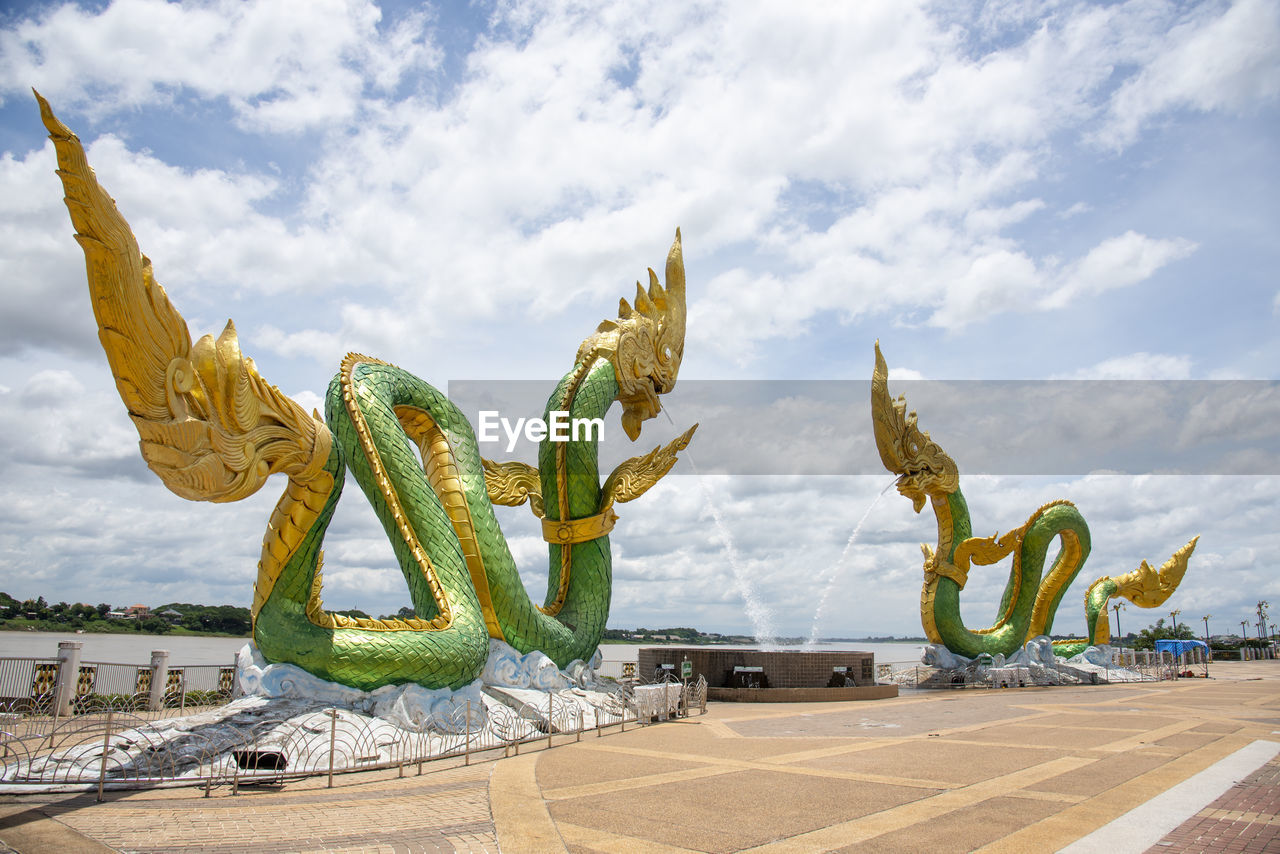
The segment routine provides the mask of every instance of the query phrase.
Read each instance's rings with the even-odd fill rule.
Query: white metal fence
[[[520,710],[492,702],[479,709],[469,701],[411,727],[333,707],[291,719],[266,719],[239,725],[234,716],[172,718],[223,705],[233,697],[234,669],[215,665],[154,668],[106,663],[0,658],[0,682],[10,693],[0,705],[0,792],[63,787],[109,789],[168,785],[231,786],[327,775],[331,786],[336,773],[394,768],[401,774],[441,758],[518,753],[522,745],[545,741],[547,747],[594,731],[595,735],[706,710],[706,681],[658,688],[662,695],[621,682],[612,692],[567,690],[545,694],[545,709],[527,704]],[[74,671],[74,693],[69,703],[59,693],[59,671],[68,679]],[[156,674],[162,674],[164,690],[152,689]]]
[[[1203,651],[1198,649],[1180,655],[1113,648],[1109,664],[1103,667],[1074,665],[1060,659],[1049,665],[1034,663],[1029,666],[995,667],[978,659],[963,668],[943,668],[911,664],[879,665],[878,682],[897,684],[905,688],[932,689],[972,689],[1059,685],[1106,684],[1121,682],[1147,682],[1208,676],[1210,661]]]

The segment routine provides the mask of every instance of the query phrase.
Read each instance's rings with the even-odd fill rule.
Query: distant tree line
[[[186,603],[169,603],[147,609],[146,613],[124,618],[108,603],[90,604],[61,602],[49,604],[43,596],[34,599],[20,600],[0,591],[0,629],[33,629],[43,631],[135,632],[157,634],[171,633],[218,634],[246,636],[250,633],[251,621],[249,609],[231,605],[210,606]]]
[[[1141,630],[1132,642],[1132,647],[1137,650],[1146,650],[1150,651],[1155,649],[1155,641],[1168,639],[1183,640],[1199,640],[1191,627],[1186,623],[1177,626],[1176,630],[1170,626],[1166,626],[1164,620],[1161,618],[1153,625]]]
[[[230,605],[209,606],[187,603],[169,603],[152,610],[159,615],[171,610],[183,614],[177,624],[190,631],[197,632],[248,636],[251,630],[252,622],[249,608]]]
[[[1155,650],[1155,641],[1165,639],[1196,640],[1205,640],[1197,634],[1192,624],[1185,622],[1178,625],[1176,630],[1161,618],[1155,624],[1143,629],[1136,635],[1130,634],[1125,637],[1125,645],[1138,650]],[[1259,638],[1242,638],[1238,640],[1212,640],[1210,645],[1212,649],[1231,650],[1243,647],[1262,647],[1267,644]]]

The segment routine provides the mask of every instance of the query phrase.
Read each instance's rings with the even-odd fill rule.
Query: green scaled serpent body
[[[254,639],[267,661],[293,663],[318,676],[363,690],[404,683],[457,688],[475,680],[485,665],[491,639],[503,640],[520,652],[542,651],[561,667],[593,656],[607,623],[612,587],[609,534],[617,519],[613,505],[638,498],[669,470],[697,426],[661,448],[623,462],[601,484],[595,431],[541,444],[538,466],[482,460],[472,426],[444,394],[409,372],[367,356],[348,355],[326,395],[326,419],[309,413],[262,378],[252,360],[241,353],[234,324],[194,342],[116,206],[96,180],[79,141],[37,93],[43,121],[54,143],[67,206],[85,257],[92,306],[116,386],[139,434],[142,457],[171,491],[190,500],[233,502],[256,492],[273,473],[288,478],[264,537],[253,601]],[[621,403],[623,429],[634,442],[644,421],[660,412],[659,396],[674,387],[684,349],[685,281],[679,230],[667,258],[665,287],[650,269],[648,290],[637,284],[633,305],[622,299],[617,320],[605,320],[577,351],[573,367],[553,391],[543,418],[560,411],[572,419],[601,419],[615,402]],[[349,469],[371,503],[394,548],[416,615],[407,619],[358,619],[325,611],[321,602],[323,540]],[[494,513],[494,504],[527,504],[541,520],[550,560],[548,594],[541,607],[529,600]]]
[[[917,426],[915,412],[907,413],[904,398],[891,399],[887,389],[888,369],[877,342],[871,394],[873,425],[878,450],[886,469],[898,475],[897,490],[911,501],[917,513],[929,502],[937,519],[937,546],[924,545],[924,579],[920,602],[921,622],[929,641],[965,658],[1014,654],[1033,638],[1050,634],[1057,609],[1090,554],[1091,539],[1087,523],[1070,501],[1052,501],[1037,509],[1023,525],[1000,536],[974,537],[968,507],[960,488],[958,468],[953,460]],[[1090,646],[1110,643],[1108,607],[1111,598],[1124,598],[1143,608],[1162,605],[1181,581],[1198,538],[1193,538],[1156,571],[1144,560],[1137,570],[1117,577],[1104,576],[1091,583],[1084,598],[1088,637],[1053,642],[1055,654],[1073,656]],[[1012,562],[995,621],[987,628],[972,630],[965,627],[960,611],[960,596],[973,566],[991,565],[1009,558]],[[1048,554],[1057,541],[1057,550],[1051,561]]]
[[[294,553],[285,562],[256,614],[254,638],[267,660],[294,663],[321,677],[362,689],[403,682],[456,688],[473,680],[485,663],[491,635],[524,652],[540,650],[562,667],[593,655],[605,628],[611,595],[611,557],[608,535],[572,545],[567,594],[554,616],[535,606],[527,596],[495,516],[473,430],[457,407],[429,384],[396,367],[357,357],[349,358],[327,394],[326,419],[335,441],[321,481],[333,484]],[[419,622],[327,619],[312,599],[319,567],[319,546],[340,492],[344,467],[349,467],[391,539]],[[613,365],[598,357],[569,401],[564,380],[548,405],[584,418],[602,417],[618,395]],[[567,488],[572,510],[580,516],[592,515],[601,494],[594,437],[569,443]],[[454,469],[442,478],[430,478],[396,410],[412,409],[430,419],[447,448]],[[460,500],[476,534],[472,539],[483,566],[483,578],[472,580],[464,547],[445,504]],[[543,440],[543,491],[556,495],[555,443]],[[548,611],[555,603],[563,545],[551,545]]]

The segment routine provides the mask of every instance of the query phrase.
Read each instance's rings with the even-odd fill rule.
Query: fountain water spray
[[[742,597],[746,614],[752,625],[753,636],[763,650],[772,650],[778,648],[778,638],[772,611],[764,602],[756,588],[754,581],[748,576],[737,552],[732,535],[715,501],[710,488],[699,471],[689,451],[685,449],[681,455],[687,460],[699,484],[705,503],[713,518],[717,532],[724,546],[733,575],[736,592]],[[670,423],[671,418],[665,407],[661,411]]]
[[[814,615],[810,635],[804,646],[811,649],[816,645],[819,628],[826,611],[826,607],[842,569],[858,537],[864,523],[886,492],[898,482],[896,477],[883,487],[867,508],[855,526],[839,557],[828,574],[825,587]]]

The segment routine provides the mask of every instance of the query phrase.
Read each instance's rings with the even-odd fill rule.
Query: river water
[[[0,657],[39,658],[56,658],[60,640],[82,642],[81,662],[89,662],[149,665],[152,650],[168,650],[173,666],[218,664],[231,666],[239,649],[248,642],[249,638],[233,638],[136,634],[90,634],[0,631]],[[876,663],[919,663],[922,646],[918,643],[877,643],[833,642],[815,644],[813,651],[855,650],[874,653]],[[638,661],[638,650],[651,644],[602,644],[600,649],[605,662]],[[755,645],[717,646],[713,648],[756,649]],[[801,651],[803,647],[781,647],[781,649]]]
[[[806,645],[786,646],[770,646],[769,649],[792,652],[859,651],[873,653],[876,664],[905,663],[919,664],[923,645],[917,642],[862,643],[858,642],[819,642],[811,647]],[[642,648],[656,646],[653,644],[601,644],[600,649],[605,662],[638,661],[638,651]],[[760,645],[695,645],[700,649],[760,649]]]
[[[109,634],[0,631],[0,657],[41,658],[56,658],[60,641],[76,641],[82,644],[80,657],[82,662],[126,664],[148,666],[154,649],[170,651],[170,663],[174,666],[199,665],[232,665],[239,649],[249,642],[249,638],[238,638],[136,634]]]

